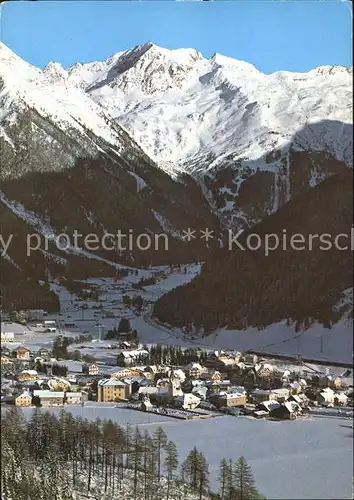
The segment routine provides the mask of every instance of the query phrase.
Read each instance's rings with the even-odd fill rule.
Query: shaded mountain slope
[[[329,325],[337,317],[333,311],[342,291],[352,286],[352,254],[350,247],[346,250],[330,249],[326,251],[318,238],[313,238],[313,250],[299,250],[279,248],[266,256],[263,243],[258,251],[236,249],[235,245],[218,251],[203,266],[201,274],[190,284],[176,289],[161,298],[155,306],[154,315],[161,321],[174,326],[201,329],[207,333],[219,327],[242,329],[252,326],[261,328],[284,319],[295,320],[306,325],[315,320]],[[264,241],[265,235],[274,233],[282,236],[284,228],[289,236],[299,233],[308,241],[309,235],[328,233],[334,238],[336,234],[345,233],[350,237],[353,215],[353,177],[352,172],[348,171],[331,177],[285,204],[280,210],[242,234],[238,241],[242,246],[247,248],[247,237],[254,232]],[[348,245],[348,241],[341,239],[339,245]],[[256,244],[254,236],[250,244],[253,248]]]

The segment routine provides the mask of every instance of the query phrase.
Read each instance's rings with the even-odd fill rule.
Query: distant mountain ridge
[[[248,63],[217,54],[208,59],[194,49],[167,50],[150,42],[128,51],[118,53],[106,61],[73,66],[66,72],[68,85],[79,85],[127,128],[155,161],[166,166],[170,163],[172,169],[193,170],[193,163],[206,155],[215,155],[215,167],[223,163],[220,156],[226,153],[234,155],[234,160],[245,159],[253,160],[260,158],[271,149],[277,149],[288,143],[298,130],[325,119],[352,123],[351,100],[352,68],[337,66],[324,66],[305,73],[296,73],[281,71],[268,75],[264,74]],[[345,137],[340,137],[340,144],[331,144],[336,149],[328,152],[347,163],[352,163],[352,152],[343,150]],[[320,136],[314,137],[307,137],[310,146],[323,147]],[[274,136],[267,139],[269,132]],[[306,145],[297,144],[300,149]]]

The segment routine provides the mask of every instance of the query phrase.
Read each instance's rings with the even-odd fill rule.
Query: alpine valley
[[[250,328],[264,329],[283,322],[305,331],[315,323],[328,327],[342,325],[350,336],[348,321],[352,316],[352,259],[350,249],[324,252],[315,245],[314,251],[292,252],[276,251],[268,258],[256,252],[228,252],[227,245],[228,232],[244,229],[246,234],[281,233],[284,228],[293,233],[350,233],[352,222],[352,165],[353,161],[352,100],[353,69],[336,66],[315,68],[307,73],[278,72],[265,75],[250,64],[217,54],[208,59],[194,49],[167,50],[149,42],[100,62],[78,63],[67,69],[52,61],[42,70],[27,63],[1,43],[0,48],[0,77],[1,229],[2,241],[13,238],[1,261],[2,310],[39,307],[58,311],[58,298],[50,283],[60,279],[81,280],[91,277],[116,276],[117,270],[125,266],[138,269],[205,262],[198,276],[188,284],[170,291],[155,303],[152,315],[159,324],[205,336],[221,328],[245,331]],[[94,233],[100,238],[116,231],[168,235],[169,246],[167,250],[88,251],[71,247],[61,250],[55,243],[57,235],[76,231],[84,235]],[[47,238],[48,246],[28,255],[25,238],[33,232]],[[207,244],[199,237],[187,242],[183,232],[190,228],[198,233],[207,228],[215,235]]]

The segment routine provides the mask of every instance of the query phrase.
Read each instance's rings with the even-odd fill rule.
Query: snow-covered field
[[[236,459],[243,455],[251,466],[260,490],[268,499],[351,499],[352,495],[353,432],[346,419],[310,417],[291,422],[276,422],[239,417],[224,416],[208,420],[180,421],[134,411],[109,407],[93,407],[68,407],[73,414],[91,419],[99,418],[109,418],[122,425],[128,424],[147,426],[149,432],[153,432],[158,425],[162,426],[168,435],[177,445],[181,461],[194,445],[205,454],[210,465],[211,481],[212,487],[217,488],[218,466],[222,457]]]
[[[59,296],[61,304],[61,313],[51,315],[47,319],[56,320],[64,335],[76,336],[82,333],[90,333],[98,338],[100,324],[101,336],[113,327],[118,325],[120,318],[125,317],[130,320],[132,327],[137,328],[142,344],[161,343],[185,346],[199,346],[212,349],[216,348],[260,351],[265,353],[298,356],[316,360],[352,363],[353,343],[352,324],[349,320],[337,322],[330,330],[316,324],[304,332],[296,332],[294,325],[287,326],[285,322],[272,325],[260,331],[251,328],[245,331],[229,330],[220,330],[211,336],[197,340],[186,340],[179,329],[172,329],[151,319],[152,304],[161,296],[176,287],[192,280],[200,272],[201,264],[194,264],[180,269],[171,271],[167,268],[160,267],[142,270],[118,280],[112,278],[92,279],[86,281],[99,289],[100,301],[80,301],[63,287],[55,283],[50,286]],[[16,340],[34,348],[50,345],[56,336],[32,325],[30,330],[14,324],[2,324],[2,331],[15,332]],[[106,349],[110,342],[97,342],[87,345],[82,353],[91,354],[101,360],[115,358],[116,351]],[[146,305],[140,313],[123,305],[123,295],[133,296],[140,295],[146,301]],[[166,278],[158,278],[157,284],[146,286],[141,290],[134,289],[133,284],[146,277],[158,276],[161,272],[165,272]],[[74,327],[66,328],[65,323],[74,323]],[[85,302],[87,309],[80,308]],[[99,304],[103,309],[97,309]]]

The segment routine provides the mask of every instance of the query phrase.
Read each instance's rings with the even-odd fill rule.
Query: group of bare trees
[[[242,458],[236,464],[223,460],[220,467],[220,493],[212,493],[209,488],[209,467],[204,455],[194,447],[180,465],[176,444],[169,440],[164,430],[160,426],[150,435],[146,429],[142,432],[139,427],[121,426],[109,420],[88,421],[63,410],[58,414],[34,408],[29,419],[25,419],[21,410],[14,408],[6,412],[2,419],[1,432],[1,499],[6,500],[72,500],[74,492],[100,499],[155,500],[183,498],[193,500],[217,499],[222,500],[252,500],[261,498],[256,490],[250,469]]]

